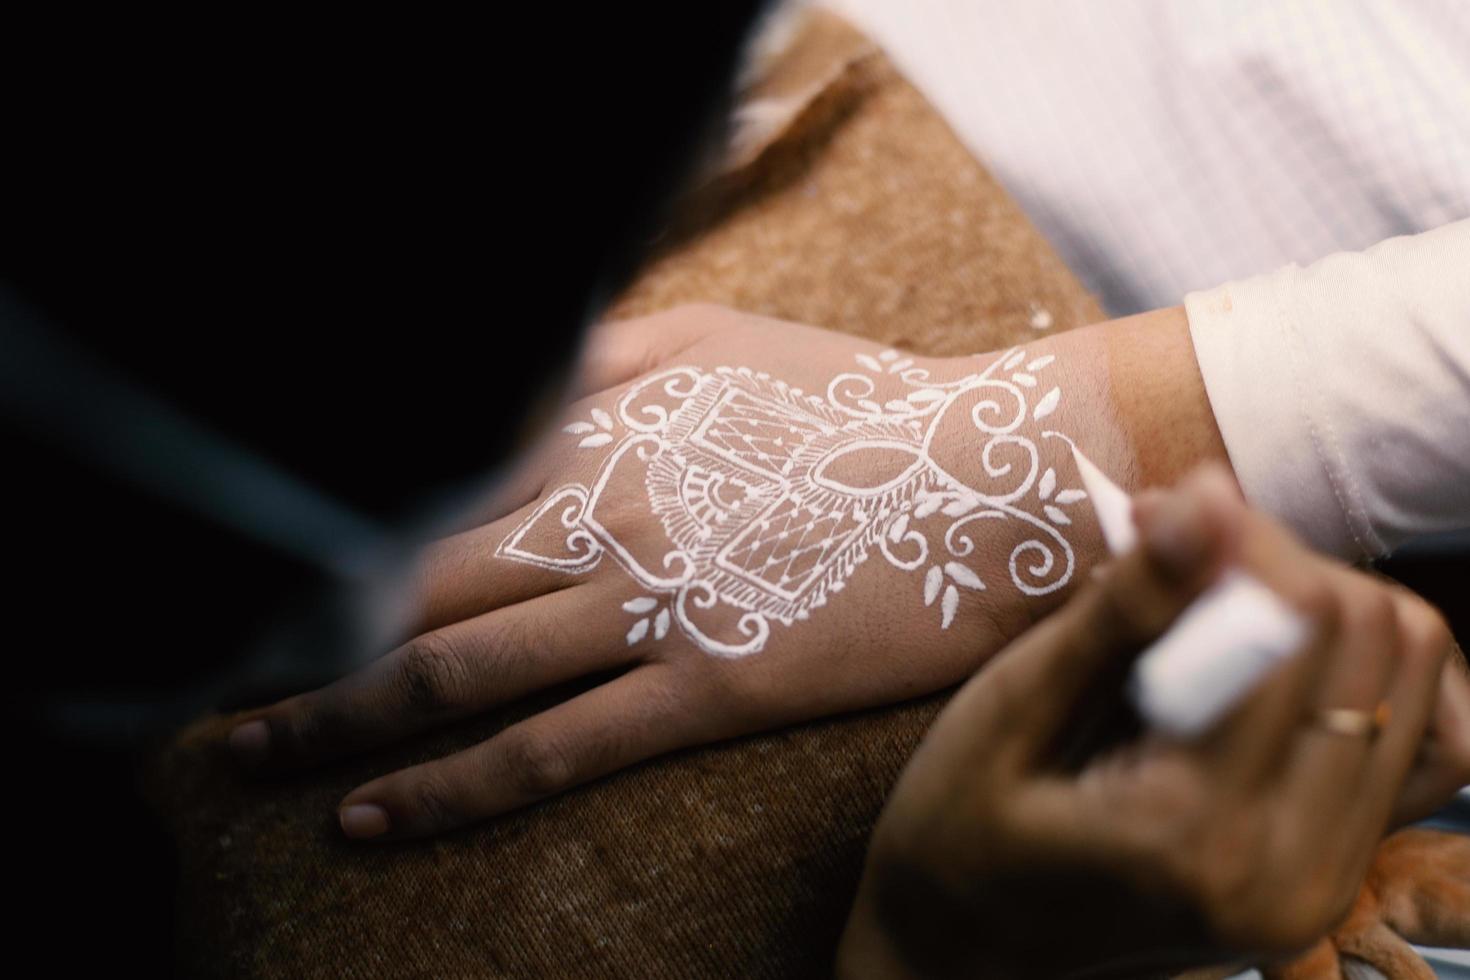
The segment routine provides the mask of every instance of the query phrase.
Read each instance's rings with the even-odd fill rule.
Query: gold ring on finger
[[[1329,733],[1351,737],[1374,737],[1385,728],[1392,713],[1389,704],[1385,701],[1380,703],[1373,709],[1332,708],[1318,709],[1313,718],[1313,725]]]

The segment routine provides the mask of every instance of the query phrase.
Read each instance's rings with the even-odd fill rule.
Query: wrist
[[[1186,473],[1208,460],[1231,464],[1206,392],[1191,338],[1187,316],[1182,305],[1131,316],[1084,328],[1080,332],[1097,332],[1106,353],[1109,394],[1117,413],[1119,427],[1131,447],[1136,464],[1136,488],[1172,485]]]

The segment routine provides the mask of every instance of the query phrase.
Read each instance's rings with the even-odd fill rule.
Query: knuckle
[[[1382,630],[1397,630],[1400,605],[1396,602],[1393,588],[1374,582],[1368,592],[1371,597],[1368,601],[1373,622]]]
[[[1336,629],[1341,619],[1341,609],[1336,592],[1324,576],[1310,576],[1300,583],[1293,598],[1294,603],[1301,612],[1323,629]]]
[[[1452,634],[1442,614],[1427,602],[1405,591],[1399,601],[1399,623],[1406,655],[1418,659],[1422,659],[1434,665],[1447,654],[1452,643]]]
[[[408,804],[419,820],[430,826],[437,827],[446,827],[454,824],[454,809],[450,802],[450,797],[443,784],[436,779],[428,776],[421,776],[410,785],[405,795]]]
[[[534,657],[534,651],[557,643],[564,625],[553,617],[507,617],[477,639],[476,657],[484,657],[500,677],[516,676],[523,672]]]
[[[1358,575],[1354,575],[1354,585],[1347,599],[1352,628],[1371,636],[1385,636],[1393,630],[1396,619],[1395,605],[1391,592],[1387,587]]]
[[[440,634],[430,633],[411,641],[403,650],[398,662],[397,683],[404,701],[413,709],[430,714],[443,712],[463,703],[468,685],[463,658],[455,647]]]
[[[268,720],[273,742],[277,740],[286,752],[301,756],[322,740],[327,724],[324,711],[313,696],[303,696],[294,700],[279,714]]]
[[[1196,770],[1182,771],[1171,781],[1172,785],[1159,787],[1149,798],[1150,808],[1157,812],[1169,825],[1178,827],[1182,836],[1180,843],[1186,843],[1193,850],[1204,851],[1209,848],[1209,838],[1213,830],[1212,814],[1218,813],[1223,805],[1220,801],[1218,789],[1209,784],[1210,774]]]
[[[554,794],[568,787],[574,779],[575,771],[570,755],[557,741],[528,730],[511,730],[500,737],[505,740],[502,749],[506,773],[512,785],[526,798],[540,798]]]
[[[732,667],[737,661],[722,660],[708,664],[697,662],[671,662],[667,664],[672,683],[654,693],[655,702],[651,709],[661,718],[684,717],[711,741],[728,736],[731,725],[747,732],[760,726],[760,721],[781,704],[786,692],[775,685]]]
[[[1334,578],[1332,589],[1334,593],[1339,630],[1344,637],[1366,638],[1377,632],[1383,632],[1388,616],[1392,614],[1391,604],[1385,588],[1355,570],[1343,569]]]

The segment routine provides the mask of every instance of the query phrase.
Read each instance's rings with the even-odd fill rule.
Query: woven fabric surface
[[[258,782],[242,776],[222,745],[232,719],[217,715],[197,720],[157,754],[144,777],[146,792],[176,838],[182,866],[177,915],[184,973],[216,978],[495,977],[797,977],[825,975],[861,870],[866,841],[892,783],[944,700],[944,695],[660,758],[519,813],[433,841],[382,846],[352,846],[335,826],[335,805],[348,790],[375,775],[469,745],[580,688],[563,688],[411,743],[292,778]],[[872,45],[837,19],[818,13],[767,64],[746,93],[739,139],[728,158],[691,197],[637,280],[612,306],[610,316],[630,316],[689,301],[710,301],[844,331],[932,355],[978,352],[1101,318],[1101,311],[991,177]]]

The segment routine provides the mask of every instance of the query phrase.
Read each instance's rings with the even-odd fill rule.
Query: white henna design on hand
[[[1063,508],[1086,498],[1080,489],[1057,490],[1057,472],[1041,468],[1036,442],[1016,432],[1028,418],[1036,422],[1057,410],[1061,388],[1043,389],[1037,377],[1055,358],[1048,354],[1028,362],[1020,349],[1007,352],[981,372],[942,384],[897,351],[854,355],[866,372],[834,376],[823,399],[748,368],[674,368],[636,382],[618,401],[612,415],[599,408],[565,428],[584,450],[611,446],[590,488],[575,483],[558,487],[498,546],[497,556],[572,573],[588,572],[608,553],[648,593],[623,603],[624,611],[638,618],[626,634],[629,645],[664,638],[673,623],[704,652],[729,658],[754,653],[766,646],[773,620],[790,627],[830,601],[875,548],[891,566],[908,572],[924,568],[921,597],[927,607],[939,600],[942,629],[952,626],[963,590],[984,591],[987,584],[962,560],[977,549],[966,529],[979,520],[1022,522],[1036,532],[1014,547],[1009,557],[1010,580],[1021,593],[1035,597],[1061,589],[1072,577],[1076,558],[1060,528],[1072,524]],[[640,465],[647,503],[668,537],[653,561],[642,560],[600,522],[597,511],[617,470]],[[947,471],[930,453],[936,431],[952,406],[965,395],[978,396],[967,414],[984,440],[976,444],[981,471],[994,484],[976,488]],[[528,544],[528,534],[550,522],[566,532],[561,551],[551,552]],[[939,539],[948,556],[930,562],[931,538],[915,526],[940,514],[950,522]],[[878,475],[855,486],[840,477],[844,461],[867,464]],[[902,398],[876,399],[877,378],[912,389]],[[731,608],[723,628],[714,627],[706,614],[722,605]],[[1001,457],[1022,453],[1026,466],[996,460]],[[1020,506],[1034,493],[1036,514]]]

